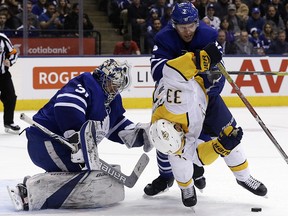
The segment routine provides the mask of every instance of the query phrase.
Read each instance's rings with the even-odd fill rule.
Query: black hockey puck
[[[250,211],[255,212],[261,212],[262,210],[262,208],[254,207],[250,209],[252,210]]]

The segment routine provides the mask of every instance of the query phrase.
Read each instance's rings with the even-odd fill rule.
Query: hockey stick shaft
[[[258,75],[273,76],[271,75],[278,76],[287,76],[288,74],[288,72],[272,72],[256,71],[228,71],[226,72],[230,75]],[[212,72],[208,71],[210,72],[206,72],[210,74],[213,73],[223,73],[220,71],[214,71]]]
[[[259,124],[267,135],[278,150],[281,155],[287,164],[288,164],[288,157],[287,155],[282,148],[270,131],[266,126],[262,120],[253,107],[243,94],[240,89],[234,81],[230,76],[226,70],[222,63],[218,63],[217,66],[221,72],[225,77],[232,87],[236,92],[245,105],[248,109],[255,119]]]
[[[20,119],[24,121],[32,126],[33,126],[39,129],[43,132],[48,135],[54,139],[67,146],[72,150],[72,152],[76,153],[77,150],[75,146],[70,143],[63,137],[59,136],[59,135],[52,132],[48,129],[40,124],[36,122],[25,114],[21,112]]]
[[[138,179],[144,170],[147,165],[149,161],[149,157],[145,154],[143,153],[134,168],[130,176],[128,176],[119,171],[114,168],[109,164],[101,159],[99,159],[101,164],[100,169],[122,184],[123,184],[128,187],[131,188],[135,185],[138,180]],[[36,122],[25,114],[23,112],[20,116],[20,119],[33,126],[37,128],[49,136],[53,138],[63,144],[67,146],[74,152],[78,149],[74,146],[70,143],[63,137],[50,131],[50,130],[40,124]]]

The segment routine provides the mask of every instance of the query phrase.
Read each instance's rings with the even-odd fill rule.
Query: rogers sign
[[[27,40],[28,44],[28,51],[27,51],[29,56],[47,55],[51,56],[52,55],[78,55],[79,53],[78,42],[78,38],[30,38]],[[94,55],[98,53],[96,53],[95,44],[95,39],[93,38],[84,38],[83,41],[83,51],[85,55]],[[23,39],[21,38],[11,38],[11,41],[14,46],[18,51],[20,55],[23,53]]]
[[[65,67],[34,67],[33,70],[33,88],[36,89],[59,89],[64,85],[71,79],[77,76],[82,73],[86,72],[90,72],[94,70],[97,66],[73,66],[69,67],[63,66]]]

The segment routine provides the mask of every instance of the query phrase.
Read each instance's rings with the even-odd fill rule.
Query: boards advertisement
[[[37,107],[44,101],[46,101],[54,95],[56,91],[68,82],[72,78],[84,72],[91,72],[105,60],[108,58],[113,58],[120,61],[127,61],[131,66],[131,84],[129,88],[121,93],[125,104],[127,108],[144,108],[151,107],[152,101],[151,99],[154,88],[154,83],[150,73],[150,58],[146,56],[116,57],[65,57],[19,58],[16,64],[11,67],[11,72],[18,97],[17,106],[18,109],[29,109]],[[231,76],[242,92],[254,106],[288,106],[288,76],[267,75],[239,74]],[[270,57],[265,56],[261,57],[224,57],[225,66],[227,71],[265,71],[263,72],[276,71],[287,72],[288,64],[288,59],[284,57]],[[221,95],[229,106],[244,106],[236,93],[227,81]]]

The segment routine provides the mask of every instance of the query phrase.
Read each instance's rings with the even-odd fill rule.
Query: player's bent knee
[[[51,209],[64,208],[97,208],[113,204],[124,200],[125,195],[124,192],[124,186],[112,178],[102,171],[92,171],[88,172],[79,172],[75,173],[65,172],[55,172],[40,174],[38,174],[28,179],[26,184],[27,186],[28,194],[29,210]],[[120,169],[120,165],[115,165],[116,167]]]

